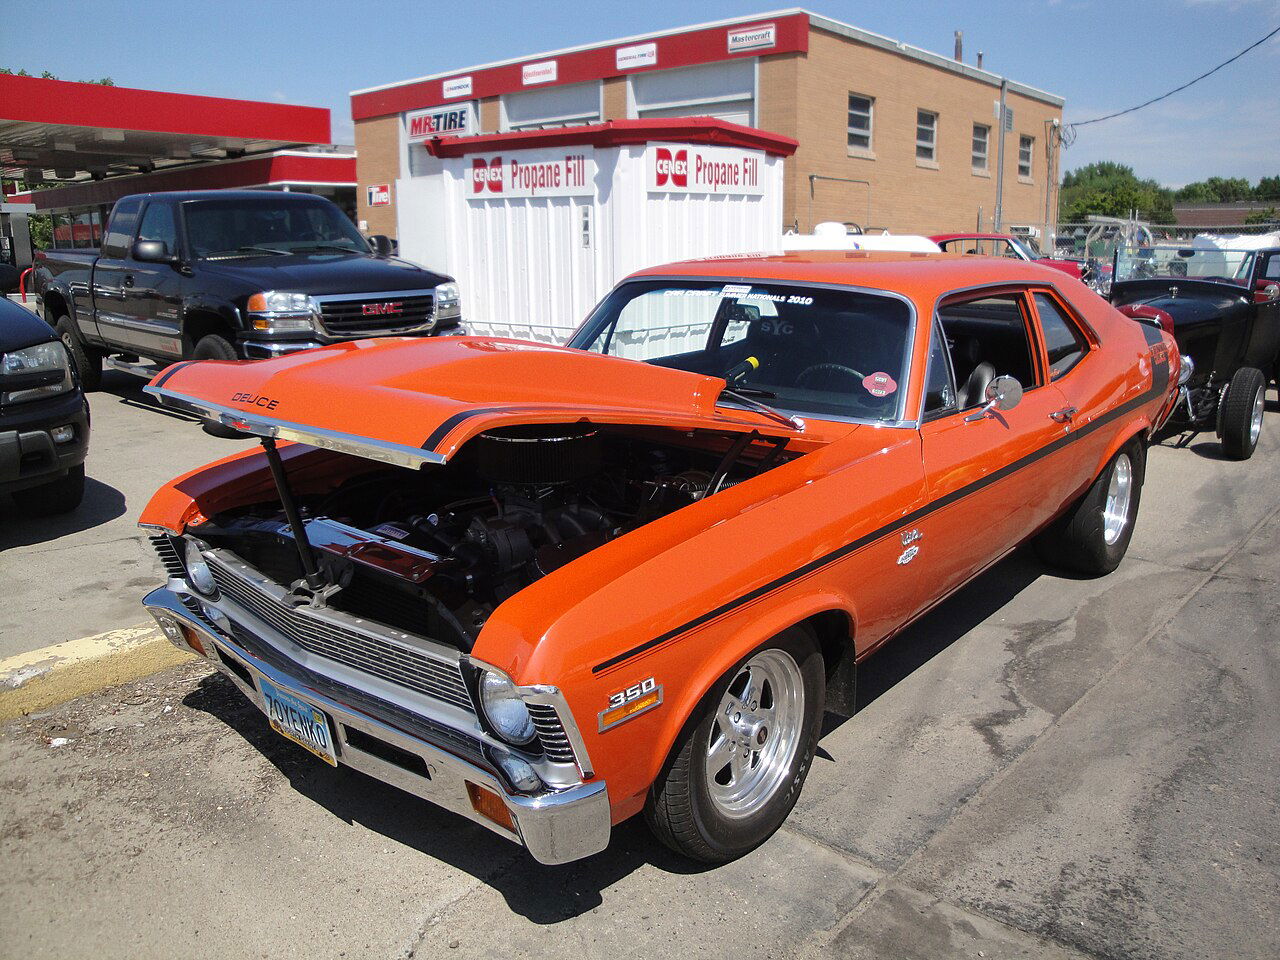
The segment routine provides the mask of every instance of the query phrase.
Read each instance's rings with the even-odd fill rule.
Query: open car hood
[[[587,421],[759,433],[765,436],[798,436],[802,429],[759,411],[715,406],[726,381],[718,378],[564,348],[493,338],[450,337],[426,339],[396,338],[345,342],[263,361],[190,361],[169,366],[145,388],[165,405],[244,433],[295,441],[411,468],[444,463],[475,434],[504,425]]]

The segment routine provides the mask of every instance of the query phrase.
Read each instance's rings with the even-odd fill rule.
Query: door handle
[[[134,276],[126,274],[123,278],[122,282],[124,287],[130,287],[134,286]]]
[[[1071,422],[1078,411],[1075,406],[1068,406],[1048,414],[1055,422],[1065,424]]]

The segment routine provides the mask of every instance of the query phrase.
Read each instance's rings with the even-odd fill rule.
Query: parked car
[[[336,205],[320,196],[272,191],[207,191],[135,195],[121,198],[114,207],[99,251],[49,249],[35,255],[33,279],[46,317],[73,356],[86,389],[97,389],[105,355],[121,355],[123,368],[152,375],[156,371],[138,358],[164,363],[181,359],[249,359],[275,356],[324,344],[376,336],[429,335],[457,326],[460,315],[459,290],[451,278],[390,256],[391,242],[383,236],[367,241]]]
[[[643,812],[659,838],[684,855],[713,863],[737,857],[764,841],[791,811],[813,758],[825,709],[851,714],[857,663],[946,597],[1030,538],[1057,564],[1095,576],[1117,567],[1137,521],[1148,438],[1172,406],[1179,360],[1172,336],[1124,317],[1078,282],[1035,264],[871,252],[854,260],[838,252],[703,260],[645,269],[616,286],[563,348],[488,338],[359,343],[241,367],[204,363],[173,366],[146,388],[165,405],[202,416],[212,432],[260,436],[263,446],[194,471],[160,489],[142,514],[170,577],[143,601],[173,642],[206,657],[288,737],[331,765],[346,764],[428,799],[523,845],[543,863],[572,861],[604,849],[613,825]]]
[[[0,298],[0,493],[9,493],[21,510],[40,515],[65,513],[75,509],[82,501],[85,483],[85,463],[90,437],[90,411],[64,347],[41,318],[9,300]]]
[[[1157,245],[1117,248],[1110,299],[1126,315],[1156,324],[1175,337],[1187,363],[1179,402],[1168,427],[1189,433],[1214,430],[1227,457],[1246,460],[1253,455],[1262,431],[1267,385],[1280,377],[1280,248],[1249,250],[1194,244],[1190,246]]]
[[[1044,256],[1031,238],[1004,234],[975,232],[937,235],[930,238],[945,252],[987,256],[993,256],[1038,263],[1061,271],[1083,282],[1097,293],[1101,273],[1097,262],[1087,259]]]

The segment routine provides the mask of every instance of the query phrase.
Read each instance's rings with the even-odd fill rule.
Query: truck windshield
[[[913,311],[904,300],[881,294],[779,283],[672,279],[631,281],[618,286],[596,309],[568,344],[581,349],[724,378],[732,391],[750,400],[759,399],[784,412],[879,422],[901,421]]]
[[[251,199],[217,199],[193,201],[183,204],[188,245],[194,258],[211,259],[319,252],[369,252],[369,246],[350,221],[335,205],[319,199],[255,197]]]
[[[1255,251],[1202,246],[1185,247],[1153,245],[1149,246],[1121,246],[1116,251],[1114,280],[1119,281],[1155,278],[1179,278],[1198,279],[1246,285],[1252,272]]]

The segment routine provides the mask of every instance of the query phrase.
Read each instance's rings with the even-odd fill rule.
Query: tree
[[[1224,178],[1215,176],[1203,181],[1199,181],[1188,184],[1177,191],[1175,198],[1178,202],[1191,203],[1225,203],[1253,199],[1255,190],[1246,179],[1237,177],[1233,178]]]
[[[1261,177],[1253,192],[1253,198],[1256,200],[1280,200],[1280,176]]]
[[[1060,199],[1059,221],[1070,223],[1082,222],[1090,215],[1126,217],[1137,209],[1139,216],[1156,223],[1173,223],[1172,192],[1153,180],[1140,180],[1130,166],[1103,160],[1064,174]]]
[[[111,77],[103,77],[103,78],[92,80],[79,80],[74,82],[76,82],[107,86],[115,86],[114,81]],[[21,68],[16,71],[8,67],[0,67],[0,75],[12,75],[28,77],[33,75]],[[61,79],[49,71],[45,70],[39,75],[44,79],[52,79],[54,80]]]
[[[1275,207],[1271,207],[1263,210],[1256,211],[1247,216],[1244,221],[1245,225],[1280,223],[1280,215]]]

